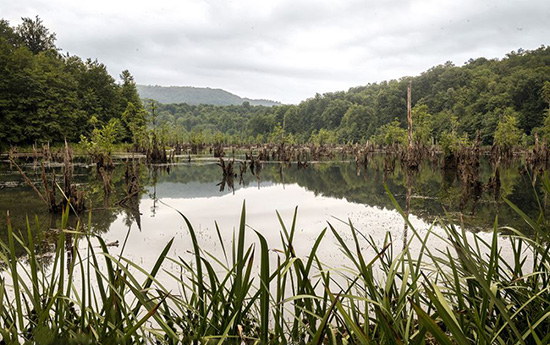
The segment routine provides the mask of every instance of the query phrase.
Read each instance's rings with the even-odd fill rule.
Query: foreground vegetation
[[[252,235],[258,239],[252,243],[245,242],[246,217],[244,204],[240,224],[230,247],[224,247],[220,229],[217,233],[223,252],[222,258],[202,250],[192,226],[184,215],[193,246],[193,260],[169,257],[173,241],[168,242],[150,270],[146,271],[123,255],[113,255],[101,238],[89,236],[81,225],[74,229],[67,228],[68,208],[64,214],[53,252],[34,236],[31,224],[25,231],[14,230],[8,222],[8,241],[0,243],[3,273],[0,285],[0,332],[5,343],[76,344],[94,343],[111,344],[159,343],[164,344],[188,343],[359,344],[544,344],[550,342],[550,268],[548,224],[542,209],[538,220],[529,219],[522,211],[510,204],[534,234],[527,237],[521,229],[506,228],[508,235],[500,235],[496,220],[492,236],[471,234],[440,219],[441,228],[416,229],[408,222],[410,238],[403,241],[386,236],[384,243],[378,243],[351,225],[337,226],[331,224],[321,232],[307,256],[297,256],[293,249],[296,215],[290,225],[281,220],[281,244],[268,244],[259,231]],[[331,235],[348,261],[335,265],[322,262],[316,252]],[[15,246],[21,246],[28,253],[24,261],[15,257]],[[546,174],[543,184],[544,192],[550,192],[550,179]],[[431,246],[434,241],[443,241],[447,246]],[[344,240],[346,231],[351,233],[352,242]],[[390,194],[396,208],[407,218]],[[178,268],[168,270],[167,263]]]

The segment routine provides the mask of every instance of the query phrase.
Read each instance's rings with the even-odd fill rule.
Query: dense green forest
[[[224,90],[220,89],[205,88],[185,86],[172,86],[168,87],[155,85],[137,85],[138,92],[143,99],[151,99],[165,104],[178,103],[185,103],[193,105],[205,104],[216,105],[240,105],[246,101],[251,105],[259,105],[270,106],[281,105],[281,103],[268,100],[243,98]]]
[[[106,66],[96,60],[83,60],[79,57],[61,53],[60,49],[55,46],[56,36],[45,27],[40,18],[23,18],[20,25],[13,28],[7,20],[0,20],[0,146],[11,144],[28,144],[36,142],[58,142],[64,139],[74,142],[79,141],[81,134],[90,134],[93,130],[109,123],[118,128],[119,140],[130,140],[132,123],[136,117],[143,117],[142,106],[132,75],[126,70],[122,72],[118,83],[107,71]]]
[[[484,144],[491,145],[500,121],[504,130],[508,126],[517,131],[516,138],[526,144],[533,143],[533,132],[538,132],[548,140],[550,136],[550,121],[546,121],[550,102],[550,47],[542,46],[534,51],[519,50],[508,54],[502,59],[489,60],[485,58],[472,59],[460,67],[449,62],[432,68],[415,77],[409,77],[351,88],[347,91],[319,94],[296,105],[286,105],[275,107],[252,107],[246,103],[240,106],[221,106],[178,104],[158,105],[159,123],[166,123],[173,132],[185,136],[185,132],[224,134],[226,140],[251,142],[277,140],[284,128],[286,140],[300,142],[362,142],[373,138],[384,144],[402,140],[406,126],[406,98],[408,81],[412,79],[412,95],[413,115],[421,139],[427,142],[438,141],[448,133],[455,132],[465,139],[474,138],[478,129]]]
[[[402,142],[405,137],[407,83],[412,80],[413,118],[417,143],[445,142],[451,134],[465,141],[474,138],[479,130],[483,144],[490,145],[494,141],[528,145],[534,142],[534,132],[550,142],[550,47],[542,46],[536,50],[511,52],[501,59],[472,58],[461,67],[448,62],[432,68],[415,77],[409,77],[351,88],[347,91],[319,94],[296,105],[256,106],[247,100],[238,105],[176,104],[156,104],[154,117],[152,103],[149,99],[142,105],[133,76],[124,70],[117,82],[107,71],[106,66],[97,61],[64,54],[55,45],[55,34],[49,32],[40,19],[23,18],[20,25],[13,27],[5,19],[0,22],[0,146],[69,140],[77,143],[82,135],[94,137],[94,129],[104,136],[108,134],[116,141],[128,142],[146,139],[145,125],[159,128],[164,142],[185,141],[248,143],[285,141],[291,143],[349,143],[373,140],[383,144]],[[161,88],[158,92],[182,91],[178,88]],[[196,98],[195,103],[207,101]]]

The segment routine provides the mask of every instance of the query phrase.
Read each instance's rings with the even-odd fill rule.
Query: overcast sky
[[[106,65],[116,79],[122,70],[129,69],[138,84],[190,86],[221,88],[243,97],[272,99],[286,103],[297,103],[318,93],[342,90],[379,81],[417,75],[435,65],[451,61],[460,66],[471,57],[503,58],[506,53],[519,48],[531,49],[550,44],[550,0],[330,0],[176,0],[136,1],[100,0],[90,1],[66,0],[0,0],[0,17],[9,20],[12,26],[19,25],[21,17],[40,16],[47,27],[57,35],[57,45],[65,52],[85,58],[96,58]]]

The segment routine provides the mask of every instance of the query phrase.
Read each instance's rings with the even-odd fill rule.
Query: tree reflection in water
[[[405,205],[408,212],[429,222],[446,212],[458,223],[462,213],[465,226],[472,230],[490,229],[498,213],[500,224],[521,228],[523,224],[508,207],[500,206],[501,197],[505,197],[525,210],[531,210],[536,213],[539,208],[533,190],[539,191],[536,178],[538,173],[529,174],[520,162],[508,163],[499,167],[500,186],[498,190],[486,188],[495,172],[487,160],[482,160],[473,179],[468,180],[451,170],[442,170],[434,160],[425,160],[414,173],[408,175],[395,158],[372,155],[365,164],[358,165],[353,162],[329,162],[309,163],[307,167],[298,168],[297,164],[258,162],[247,165],[235,159],[235,166],[239,168],[239,173],[224,177],[214,160],[194,160],[172,165],[152,166],[139,165],[134,174],[139,177],[139,191],[129,191],[127,164],[118,161],[110,178],[112,189],[110,194],[105,193],[104,184],[92,174],[92,167],[85,164],[75,164],[74,179],[86,192],[88,208],[92,215],[90,224],[83,222],[83,229],[95,234],[106,233],[116,220],[123,217],[126,230],[134,224],[141,230],[142,218],[140,207],[144,199],[152,199],[151,207],[144,211],[146,216],[157,217],[158,201],[166,198],[185,199],[208,197],[221,197],[255,185],[259,188],[276,184],[296,185],[317,195],[332,198],[345,199],[349,202],[389,209],[394,209],[384,187],[385,182],[400,205]],[[32,220],[36,214],[41,233],[48,234],[59,227],[60,217],[47,212],[31,190],[21,181],[19,175],[9,168],[9,164],[3,162],[0,167],[0,184],[2,188],[0,202],[0,222],[6,224],[6,211],[10,210],[12,222],[15,229],[25,229],[27,215]],[[30,178],[39,178],[37,169],[31,163],[22,165]],[[73,216],[68,223],[75,228],[77,219]],[[301,200],[288,200],[298,206]],[[265,198],[270,198],[267,187]],[[216,220],[216,214],[212,214],[212,221]],[[240,178],[235,185],[235,175]],[[405,227],[404,242],[407,235]]]

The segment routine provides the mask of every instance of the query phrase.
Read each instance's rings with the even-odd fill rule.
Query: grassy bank
[[[187,344],[257,343],[290,344],[545,344],[550,341],[550,269],[548,225],[542,210],[539,219],[529,219],[521,210],[510,204],[535,235],[525,236],[520,229],[507,229],[507,235],[497,235],[500,230],[496,220],[492,237],[470,234],[442,220],[440,229],[419,232],[409,223],[409,241],[405,244],[388,236],[380,245],[349,224],[346,230],[330,225],[319,235],[307,256],[298,258],[293,250],[296,214],[288,225],[281,219],[281,243],[269,243],[256,231],[254,244],[245,242],[245,234],[254,231],[245,227],[247,209],[243,206],[240,224],[230,247],[223,247],[223,257],[216,257],[201,249],[192,225],[182,213],[193,244],[193,260],[170,256],[172,241],[168,242],[150,270],[146,271],[124,256],[113,255],[102,239],[67,227],[67,210],[63,217],[54,252],[44,250],[39,238],[33,237],[33,221],[24,229],[12,229],[8,221],[8,242],[1,244],[0,264],[4,269],[0,283],[0,332],[5,343],[72,344],[134,344],[138,343]],[[340,263],[322,263],[316,253],[329,233],[337,240],[348,261]],[[25,249],[26,257],[17,259],[14,254],[16,245]],[[434,239],[446,243],[436,249],[429,245]],[[550,180],[546,175],[543,185],[546,192],[550,192]],[[364,247],[373,248],[376,255],[366,257]],[[343,231],[350,232],[354,241],[344,241]],[[414,242],[417,248],[414,255],[409,244]],[[222,246],[221,230],[217,229],[217,235]],[[390,194],[396,209],[402,210]]]

